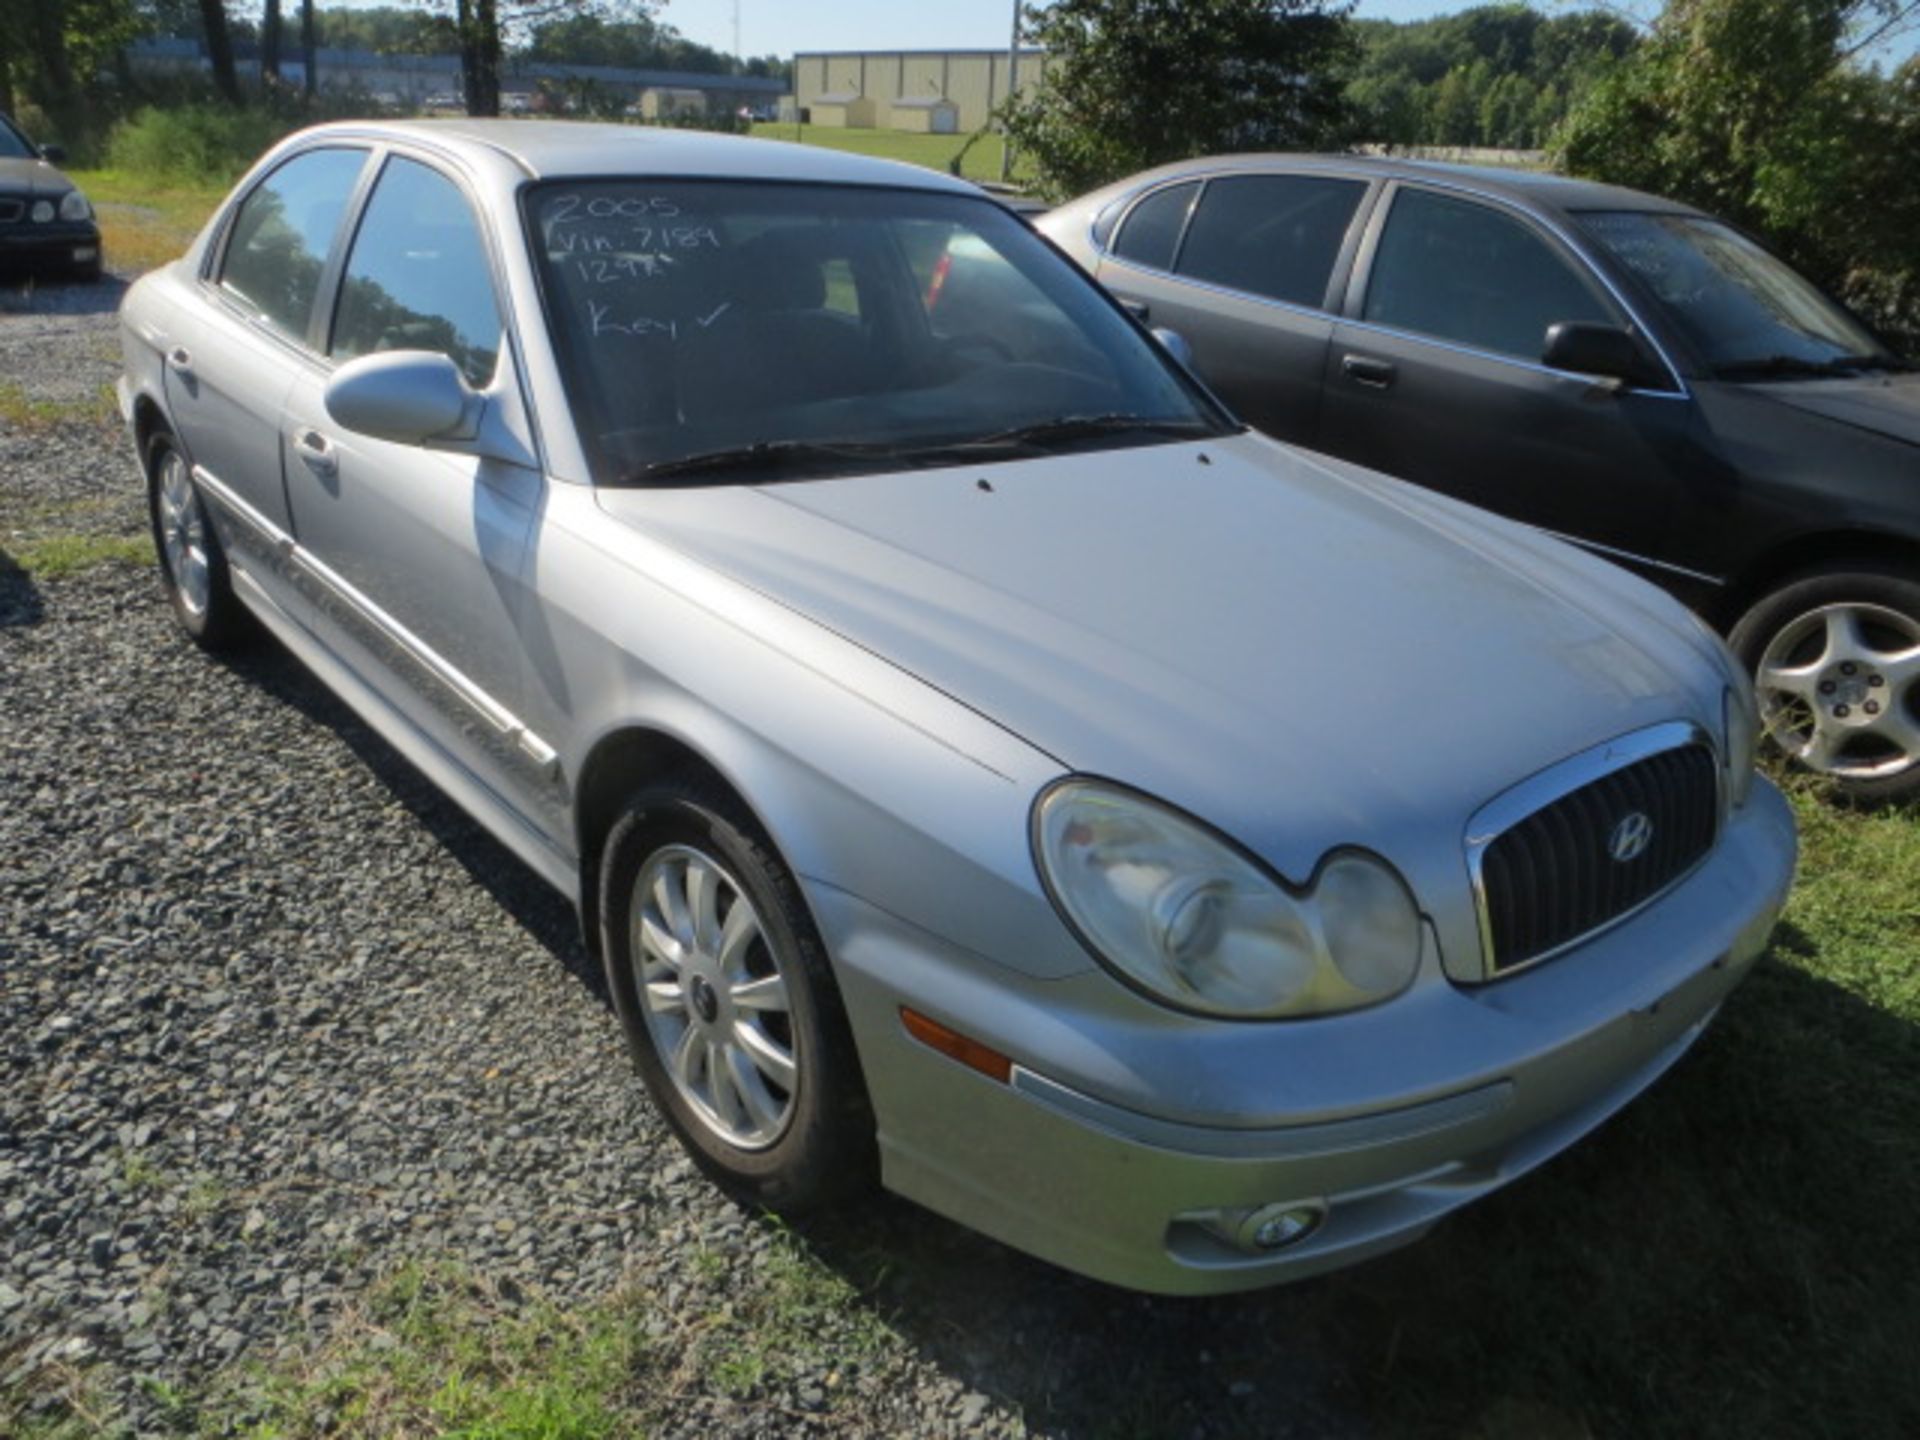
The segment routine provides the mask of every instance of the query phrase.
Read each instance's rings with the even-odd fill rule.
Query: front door
[[[1669,387],[1645,390],[1616,387],[1542,365],[1546,330],[1559,321],[1629,326],[1631,320],[1580,259],[1527,217],[1491,203],[1402,183],[1356,274],[1357,293],[1334,332],[1326,361],[1325,402],[1318,448],[1602,549],[1616,558],[1663,561],[1671,555],[1666,529],[1685,475],[1713,462],[1700,450],[1693,405],[1675,378]]]
[[[335,424],[325,408],[326,370],[296,379],[279,424],[294,528],[303,558],[299,581],[322,639],[417,726],[511,807],[529,816],[554,802],[551,752],[516,721],[522,674],[522,562],[544,483],[537,469],[360,435]],[[396,154],[386,158],[348,251],[325,345],[330,366],[378,351],[415,350],[447,354],[494,405],[518,387],[482,231],[465,195],[452,180],[427,164]]]

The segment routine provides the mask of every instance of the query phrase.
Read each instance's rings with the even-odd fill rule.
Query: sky
[[[1014,0],[738,0],[741,51],[746,55],[791,55],[797,50],[961,49],[1006,47],[1010,36]],[[663,0],[659,17],[694,41],[725,52],[732,52],[735,0]],[[1456,11],[1485,0],[1359,0],[1356,13],[1363,18],[1405,21]],[[1891,58],[1902,58],[1920,45],[1920,33],[1896,44]],[[1550,12],[1561,7],[1549,3],[1539,7]],[[1627,7],[1657,9],[1652,3]]]

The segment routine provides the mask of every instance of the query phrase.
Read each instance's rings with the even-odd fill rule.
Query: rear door
[[[282,561],[280,542],[292,529],[282,474],[278,419],[296,374],[313,362],[309,351],[316,299],[369,154],[366,148],[328,147],[300,152],[263,177],[237,207],[198,292],[202,303],[179,307],[164,338],[167,407],[238,564],[271,588]]]
[[[1402,182],[1391,190],[1358,258],[1353,285],[1326,359],[1326,398],[1318,448],[1629,558],[1663,560],[1671,550],[1665,530],[1683,476],[1713,462],[1699,448],[1691,404],[1678,379],[1650,389],[1615,388],[1541,364],[1547,328],[1560,321],[1632,326],[1632,317],[1578,254],[1532,217],[1489,198]]]
[[[1317,428],[1324,357],[1334,321],[1329,309],[1345,255],[1356,241],[1368,182],[1348,177],[1301,173],[1226,174],[1170,186],[1144,196],[1123,218],[1097,274],[1122,299],[1147,306],[1149,323],[1181,332],[1193,347],[1196,369],[1243,419],[1272,435],[1297,443],[1311,443]]]

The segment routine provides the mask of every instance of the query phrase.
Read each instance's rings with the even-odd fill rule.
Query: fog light
[[[1326,1215],[1324,1208],[1316,1204],[1272,1204],[1252,1212],[1241,1223],[1234,1241],[1243,1249],[1271,1252],[1298,1243],[1316,1230]]]
[[[73,261],[77,263],[89,262],[97,258],[98,252],[96,247],[87,246],[74,248],[72,255]]]

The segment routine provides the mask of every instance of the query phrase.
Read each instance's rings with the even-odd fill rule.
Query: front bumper
[[[1017,1248],[1107,1282],[1164,1294],[1206,1294],[1261,1287],[1343,1266],[1415,1240],[1444,1215],[1554,1156],[1631,1100],[1688,1049],[1762,952],[1790,885],[1797,848],[1791,816],[1778,792],[1761,780],[1707,861],[1682,884],[1637,916],[1530,973],[1472,989],[1450,984],[1432,952],[1416,990],[1375,1010],[1321,1020],[1236,1025],[1149,1014],[1101,973],[1042,983],[951,947],[838,890],[809,887],[835,962],[878,1118],[884,1182],[892,1189]],[[908,1036],[899,1019],[904,1004],[1014,1058],[1006,1084],[949,1060]],[[1229,1244],[1235,1218],[1275,1204],[1309,1204],[1325,1213],[1316,1230],[1273,1254]],[[1231,1105],[1221,1099],[1236,1082],[1244,1094]]]
[[[96,223],[55,221],[37,224],[24,220],[0,227],[0,264],[85,268],[102,260],[101,235]]]

